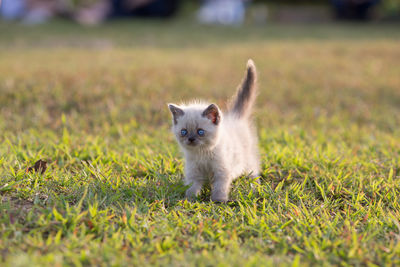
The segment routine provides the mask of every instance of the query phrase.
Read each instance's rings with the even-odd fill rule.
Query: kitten
[[[256,84],[257,77],[256,68],[252,60],[248,60],[246,75],[235,96],[231,102],[227,111],[223,113],[216,104],[207,104],[198,101],[185,105],[168,104],[173,117],[173,123],[172,130],[185,156],[185,185],[192,185],[186,192],[186,198],[194,198],[199,194],[205,181],[210,181],[212,186],[211,199],[216,202],[224,202],[228,200],[231,183],[234,179],[243,174],[248,174],[252,177],[258,177],[260,170],[260,164],[256,134],[250,118],[252,107],[255,100],[257,91]]]

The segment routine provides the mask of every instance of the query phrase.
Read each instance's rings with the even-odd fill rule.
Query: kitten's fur
[[[211,199],[220,203],[228,200],[231,182],[241,174],[249,174],[253,177],[259,176],[260,166],[257,139],[250,117],[252,106],[255,100],[257,92],[256,83],[257,77],[256,70],[253,60],[248,60],[246,75],[235,96],[230,103],[228,110],[222,114],[221,110],[214,104],[206,104],[202,102],[195,102],[185,105],[178,106],[173,104],[168,105],[173,117],[173,123],[172,130],[185,156],[185,185],[191,185],[185,194],[189,198],[198,196],[205,181],[210,181],[212,185]],[[198,129],[204,129],[204,136],[198,135]],[[182,136],[182,129],[187,130],[186,135]]]

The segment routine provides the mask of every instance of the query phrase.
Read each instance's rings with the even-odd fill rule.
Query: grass
[[[235,28],[205,27],[177,20],[170,22],[116,22],[100,27],[86,28],[63,22],[31,27],[0,23],[0,261],[3,266],[113,265],[118,266],[146,265],[181,266],[340,265],[400,265],[400,259],[400,64],[398,25],[365,24],[285,25],[246,26]],[[244,176],[233,184],[231,204],[215,204],[209,201],[209,189],[195,202],[185,201],[182,180],[183,161],[169,128],[171,118],[165,103],[200,97],[223,105],[241,79],[247,58],[254,58],[259,71],[261,89],[255,114],[262,157],[262,184],[258,185]],[[39,159],[48,160],[48,168],[43,174],[25,171]]]

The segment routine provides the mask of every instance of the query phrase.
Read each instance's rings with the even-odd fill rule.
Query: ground
[[[36,28],[0,22],[0,261],[2,266],[121,265],[219,266],[306,265],[400,265],[400,37],[399,24],[248,25],[233,28],[200,26],[188,21],[172,21],[122,21],[88,29],[60,20]],[[254,116],[258,131],[262,161],[261,185],[246,177],[239,178],[233,185],[230,204],[216,204],[209,201],[210,193],[207,188],[195,202],[184,200],[185,187],[182,182],[183,159],[170,131],[171,118],[166,104],[199,97],[223,106],[243,77],[247,58],[252,58],[258,67],[260,90]],[[45,173],[26,170],[40,158],[48,162]]]

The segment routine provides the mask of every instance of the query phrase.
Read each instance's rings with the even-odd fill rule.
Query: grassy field
[[[182,266],[343,265],[400,265],[400,26],[398,25],[354,24],[245,26],[236,28],[205,27],[182,21],[164,22],[160,21],[116,22],[101,27],[87,28],[58,21],[37,27],[0,23],[0,266],[24,266],[101,265],[126,266],[145,265]],[[244,176],[234,183],[229,204],[215,204],[209,201],[210,193],[207,189],[196,202],[185,201],[182,180],[183,161],[169,128],[171,119],[166,104],[199,97],[223,105],[240,81],[248,58],[253,58],[259,70],[260,92],[255,113],[262,157],[262,183],[258,185]],[[47,160],[48,167],[44,174],[25,171],[39,159]]]

